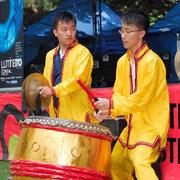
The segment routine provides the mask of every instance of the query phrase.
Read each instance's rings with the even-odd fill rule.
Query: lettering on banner
[[[175,149],[176,144],[177,146],[177,150],[178,148],[177,153],[178,153],[177,156],[177,163],[180,164],[180,153],[179,155],[180,151],[180,138],[172,138],[168,137],[167,141],[169,142],[169,149],[170,161],[169,159],[170,163],[176,163],[174,159],[175,159],[176,154],[174,153]]]
[[[14,59],[2,60],[0,61],[1,67],[1,76],[6,76],[12,73],[12,68],[22,68],[23,64],[22,59],[20,58],[16,59]]]
[[[179,134],[180,134],[180,104],[172,103],[170,105],[170,129],[171,133],[170,133],[168,138],[167,140],[168,146],[166,148],[166,153],[169,153],[169,163],[171,163],[180,164],[180,139],[178,135]],[[177,133],[178,131],[178,134]],[[167,162],[167,159],[166,160]]]

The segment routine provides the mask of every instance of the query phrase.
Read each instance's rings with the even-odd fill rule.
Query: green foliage
[[[139,9],[145,12],[150,15],[150,20],[151,24],[152,24],[159,19],[161,19],[165,14],[168,11],[177,3],[180,2],[180,0],[106,0],[108,1],[105,1],[109,3],[111,7],[119,12],[124,12],[128,10],[129,9]]]
[[[27,26],[34,23],[38,21],[50,11],[56,9],[57,6],[62,3],[63,0],[24,0],[24,26]]]
[[[29,7],[37,9],[43,11],[49,11],[54,9],[63,1],[61,0],[24,0],[24,6],[25,8]]]

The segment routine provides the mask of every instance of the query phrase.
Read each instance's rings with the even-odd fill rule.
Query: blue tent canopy
[[[168,52],[170,57],[170,62],[164,61],[170,64],[170,69],[167,70],[170,71],[171,71],[171,77],[167,80],[170,82],[177,82],[178,80],[177,73],[176,75],[174,64],[174,59],[177,49],[177,33],[180,33],[180,3],[177,3],[170,11],[165,14],[164,18],[163,18],[158,21],[150,28],[149,40],[150,47],[156,51],[157,52]]]
[[[93,4],[93,0],[66,0],[58,7],[56,11],[60,12],[58,11],[66,10],[72,13],[76,16],[77,20],[77,30],[85,32],[88,35],[93,36],[95,35],[93,31]],[[96,18],[97,34],[101,34],[103,32],[108,32],[119,27],[120,25],[120,19],[118,14],[117,14],[105,3],[97,0],[96,3]],[[100,10],[101,12],[101,17],[100,16]],[[100,17],[101,19],[101,23],[100,21]]]
[[[78,38],[90,38],[94,37],[96,33],[97,36],[104,34],[104,36],[112,36],[113,30],[117,30],[120,26],[120,20],[119,15],[114,12],[107,4],[103,2],[99,3],[101,1],[96,1],[96,30],[94,33],[93,20],[93,11],[92,0],[66,0],[55,10],[51,12],[46,16],[36,23],[32,25],[27,27],[24,34],[25,54],[24,60],[25,58],[24,64],[26,65],[32,61],[37,55],[40,47],[44,46],[44,43],[50,47],[54,47],[56,41],[54,36],[52,32],[52,25],[54,16],[59,12],[64,10],[68,11],[72,13],[76,16],[77,20],[77,34]],[[118,51],[122,48],[122,44],[116,41],[116,46],[112,46],[112,43],[107,50],[112,52],[119,47]],[[104,44],[99,45],[99,43],[94,43],[94,49],[103,48]],[[106,52],[106,46],[103,51]],[[100,13],[101,11],[101,17]]]
[[[150,32],[152,33],[172,31],[175,32],[180,32],[180,3],[177,4],[166,14],[164,18],[158,21],[152,26],[151,27]]]

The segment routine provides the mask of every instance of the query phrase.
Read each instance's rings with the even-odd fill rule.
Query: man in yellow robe
[[[92,104],[88,95],[81,87],[78,83],[79,80],[89,87],[91,86],[91,76],[93,65],[93,59],[91,54],[87,48],[77,42],[76,35],[76,19],[71,13],[67,12],[63,12],[58,14],[55,18],[53,26],[53,33],[57,38],[59,43],[57,47],[49,51],[46,56],[45,66],[44,71],[44,75],[48,80],[52,88],[45,86],[39,87],[39,94],[44,97],[51,96],[51,101],[49,109],[50,117],[56,117],[65,119],[74,120],[85,122],[96,122],[95,118],[93,114],[94,110]]]
[[[112,180],[128,180],[133,179],[134,172],[137,179],[140,180],[157,180],[158,178],[152,166],[152,164],[156,162],[160,155],[160,152],[165,148],[169,124],[169,99],[166,78],[166,71],[163,62],[159,56],[150,49],[144,41],[144,37],[148,29],[149,23],[148,16],[142,12],[136,11],[130,11],[121,16],[122,23],[122,27],[119,32],[120,32],[123,43],[127,51],[119,60],[117,64],[116,75],[116,79],[113,90],[112,100],[101,98],[95,104],[99,110],[96,116],[99,120],[101,120],[110,116],[112,117],[125,116],[127,123],[127,127],[122,132],[112,152],[111,167]]]

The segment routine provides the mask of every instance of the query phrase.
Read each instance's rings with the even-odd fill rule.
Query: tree
[[[24,0],[24,6],[25,8],[29,7],[37,9],[43,11],[48,11],[52,10],[58,6],[62,1],[63,0],[52,0],[54,1],[50,0]]]
[[[25,26],[36,22],[50,11],[56,8],[63,0],[24,0],[24,24]]]
[[[108,0],[105,2],[108,2],[112,8],[121,13],[126,11],[129,9],[139,9],[146,12],[146,13],[150,15],[150,20],[151,24],[152,24],[159,19],[163,17],[165,13],[177,3],[180,2],[180,0]]]

